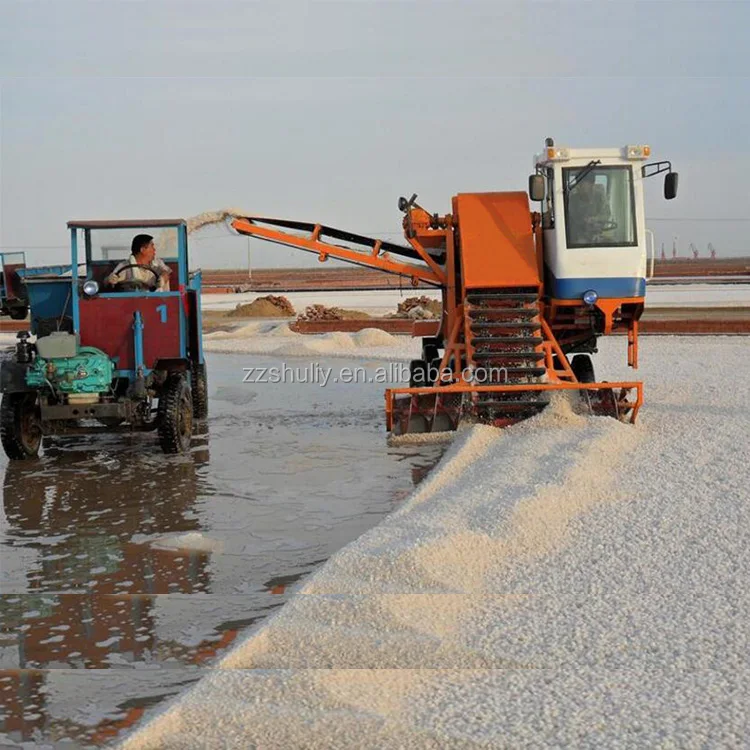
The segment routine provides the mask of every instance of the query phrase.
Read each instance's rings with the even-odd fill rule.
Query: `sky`
[[[0,247],[26,249],[31,263],[63,262],[67,256],[66,222],[73,218],[185,217],[234,206],[248,213],[317,222],[397,241],[402,233],[397,197],[418,193],[419,203],[432,212],[448,213],[455,193],[526,189],[533,158],[548,137],[572,147],[650,143],[654,159],[669,159],[680,174],[680,191],[675,201],[663,201],[661,176],[647,182],[646,213],[658,246],[687,255],[692,241],[704,257],[710,241],[721,256],[749,254],[750,90],[750,2],[611,2],[415,1],[363,0],[269,3],[216,0],[0,0]],[[192,266],[245,267],[249,242],[218,225],[191,239]],[[252,267],[316,265],[315,256],[253,240],[249,247]]]

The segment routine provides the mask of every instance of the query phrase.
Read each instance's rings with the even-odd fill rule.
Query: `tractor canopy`
[[[199,302],[200,272],[190,273],[186,222],[182,219],[144,219],[140,220],[79,220],[67,222],[70,235],[70,265],[27,269],[21,273],[28,295],[31,311],[30,331],[39,338],[62,331],[77,335],[80,347],[91,347],[104,353],[112,360],[116,377],[135,378],[138,371],[146,375],[167,363],[202,361]],[[165,284],[113,284],[111,275],[120,264],[130,267],[133,263],[132,250],[133,239],[141,234],[153,238],[158,266],[169,277]],[[156,273],[149,275],[147,266],[135,266],[142,278],[158,280]]]

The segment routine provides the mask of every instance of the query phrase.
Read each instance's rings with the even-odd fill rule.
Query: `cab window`
[[[567,246],[571,248],[600,247],[621,247],[637,245],[632,167],[628,166],[598,166],[592,169],[585,167],[563,169],[564,199]]]

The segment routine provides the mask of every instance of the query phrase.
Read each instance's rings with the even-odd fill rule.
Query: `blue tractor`
[[[70,221],[71,265],[18,269],[30,310],[30,331],[20,331],[13,355],[4,360],[0,369],[0,440],[9,459],[22,460],[37,457],[44,436],[155,430],[164,453],[181,453],[189,450],[194,420],[208,417],[206,366],[202,349],[200,294],[201,273],[189,271],[187,227],[183,219],[119,221]],[[119,264],[129,262],[132,237],[142,233],[151,233],[159,256],[169,269],[168,287],[161,283],[151,264],[138,266],[140,274],[120,274],[113,283],[111,274]]]

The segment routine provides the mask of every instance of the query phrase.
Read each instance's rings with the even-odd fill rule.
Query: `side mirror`
[[[545,180],[543,175],[539,174],[534,174],[529,177],[529,188],[528,190],[530,198],[533,201],[540,202],[544,200],[545,194]]]
[[[664,199],[670,200],[676,197],[678,185],[678,173],[674,172],[668,172],[665,177],[664,186]]]

